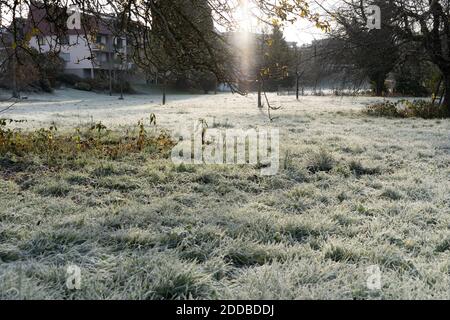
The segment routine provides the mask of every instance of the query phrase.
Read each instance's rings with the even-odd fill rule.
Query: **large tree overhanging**
[[[329,42],[335,46],[330,48],[332,60],[336,61],[357,77],[368,78],[373,85],[374,93],[378,96],[382,96],[385,90],[384,86],[389,73],[393,71],[395,67],[401,60],[401,49],[403,42],[394,31],[391,26],[396,23],[397,14],[394,5],[388,0],[371,0],[367,1],[355,0],[348,0],[345,5],[335,12],[331,13],[336,20],[337,26],[331,33],[331,37],[334,41]],[[367,16],[366,11],[368,5],[375,5],[381,8],[381,20],[382,28],[370,30],[367,27]]]
[[[0,0],[3,8],[7,8],[12,13],[11,18],[10,31],[13,36],[13,45],[15,53],[20,48],[27,51],[26,39],[31,35],[20,36],[16,27],[18,21],[37,4],[46,10],[48,20],[53,23],[54,31],[61,35],[67,32],[65,25],[61,23],[61,10],[54,10],[55,7],[65,7],[72,3],[76,5],[85,13],[99,21],[107,16],[115,16],[110,21],[111,27],[118,33],[125,33],[133,42],[137,50],[150,47],[149,39],[157,39],[160,45],[158,50],[148,50],[144,53],[139,52],[133,55],[137,63],[157,66],[161,61],[161,54],[180,65],[213,73],[219,82],[227,83],[236,92],[243,93],[236,84],[241,76],[238,69],[232,65],[231,61],[226,59],[231,48],[226,42],[219,30],[234,30],[237,23],[233,17],[233,12],[240,3],[240,0],[203,0],[211,12],[215,29],[201,28],[197,21],[192,21],[191,16],[186,14],[185,7],[194,7],[199,4],[199,0],[186,0],[181,4],[172,5],[169,12],[163,8],[171,1],[163,0],[149,0],[145,1],[137,0],[42,0],[38,2],[31,0]],[[264,23],[275,25],[293,22],[299,19],[307,19],[316,23],[318,27],[327,28],[328,24],[320,19],[319,15],[312,13],[307,0],[247,0],[250,6],[255,7],[254,18]],[[92,32],[92,28],[84,26],[82,32],[88,37]],[[37,32],[34,26],[28,30]],[[92,19],[88,18],[84,21],[90,23]],[[183,26],[183,30],[178,29],[179,24]],[[154,28],[156,20],[159,28]]]
[[[450,116],[450,0],[391,0],[397,8],[400,15],[397,26],[395,30],[398,35],[407,41],[420,43],[426,51],[429,58],[439,69],[442,73],[445,87],[445,95],[443,104],[446,110],[447,115]]]

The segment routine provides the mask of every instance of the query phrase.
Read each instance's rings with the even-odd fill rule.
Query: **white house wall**
[[[66,62],[65,69],[69,70],[74,69],[92,69],[92,61],[88,59],[91,55],[88,44],[84,36],[70,35],[69,38],[69,45],[60,45],[61,53],[66,53],[70,55],[70,60]],[[30,46],[38,50],[43,53],[48,52],[55,48],[60,48],[56,41],[56,36],[47,36],[42,39],[44,39],[43,44],[38,45],[38,37],[32,37],[30,41]]]
[[[101,69],[102,67],[100,64],[107,61],[104,61],[108,54],[104,52],[93,51],[98,55],[96,60],[89,59],[91,56],[91,50],[95,48],[96,44],[91,42],[89,47],[85,36],[69,35],[69,45],[58,45],[56,36],[48,36],[42,37],[44,43],[40,45],[38,43],[38,37],[33,36],[30,41],[30,46],[43,53],[56,49],[61,49],[60,53],[69,55],[69,59],[66,60],[65,68],[65,72],[69,73],[73,73],[83,77],[87,74],[83,70],[90,69]],[[101,40],[102,44],[107,45],[108,40],[112,41],[110,37],[102,36]],[[123,51],[126,56],[126,39],[122,37],[123,45]]]

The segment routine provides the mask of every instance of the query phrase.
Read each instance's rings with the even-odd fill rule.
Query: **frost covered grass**
[[[277,118],[271,125],[281,129],[280,171],[276,176],[263,177],[255,166],[174,165],[169,159],[149,157],[143,152],[116,159],[92,157],[88,155],[51,166],[39,155],[20,157],[3,154],[0,159],[0,298],[115,299],[373,299],[450,299],[450,124],[449,120],[391,119],[369,117],[361,112],[368,99],[360,98],[305,97],[298,103],[293,97],[271,97],[276,103],[284,107],[275,114]],[[145,102],[146,96],[130,97],[127,105],[118,106],[112,99],[109,113],[101,118],[101,104],[94,95],[86,95],[84,104],[92,105],[92,109],[81,108],[79,116],[71,116],[78,108],[75,102],[67,102],[61,97],[55,104],[29,99],[8,117],[29,119],[26,126],[44,126],[54,122],[61,128],[94,118],[119,131],[154,111],[159,127],[175,130],[181,121],[209,119],[211,128],[251,128],[268,124],[266,115],[255,108],[255,96],[243,97],[227,95],[193,97],[172,102],[164,107]],[[66,288],[66,267],[73,264],[81,268],[82,283],[80,291]],[[381,272],[381,290],[368,290],[366,269],[377,264]]]

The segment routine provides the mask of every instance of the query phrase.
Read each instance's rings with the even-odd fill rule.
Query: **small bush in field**
[[[394,102],[386,101],[367,106],[364,112],[371,116],[383,117],[406,118],[417,117],[426,119],[441,118],[445,117],[445,113],[442,107],[425,100],[416,100],[412,101],[404,100],[400,100],[402,101]]]
[[[39,81],[39,85],[42,90],[43,91],[48,93],[52,93],[53,91],[53,89],[51,83],[48,79],[40,79]]]
[[[82,78],[74,74],[64,73],[60,73],[62,74],[58,74],[56,80],[66,85],[73,86],[75,86],[75,84],[82,81]]]
[[[83,91],[91,91],[92,89],[92,88],[91,84],[90,84],[86,82],[77,82],[74,86],[75,89]]]
[[[368,115],[373,116],[398,117],[401,115],[398,112],[396,103],[388,102],[390,101],[385,101],[385,102],[373,104],[366,107],[365,111]]]
[[[399,111],[405,118],[412,117],[418,117],[426,119],[441,118],[445,116],[443,108],[437,105],[433,105],[433,104],[427,101],[423,100],[418,100],[413,102],[407,101],[399,101],[400,107]]]
[[[314,173],[322,171],[327,172],[331,171],[335,165],[335,161],[333,157],[330,153],[323,149],[318,152],[313,153],[310,157],[308,163],[307,168],[310,172]]]

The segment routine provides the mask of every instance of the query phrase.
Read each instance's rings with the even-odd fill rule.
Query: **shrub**
[[[371,116],[377,116],[394,117],[398,117],[400,116],[398,112],[396,103],[388,102],[390,101],[385,101],[385,102],[373,104],[374,105],[369,105],[365,110],[366,113]]]
[[[104,77],[97,77],[93,79],[87,79],[82,82],[84,82],[90,85],[92,91],[109,91],[109,79]],[[135,93],[135,91],[131,86],[131,84],[127,81],[123,81],[123,83],[117,82],[116,81],[112,83],[112,91],[116,93],[120,93],[121,91],[124,93],[129,93],[127,94]]]
[[[409,72],[405,71],[407,70],[403,70],[396,75],[396,81],[395,92],[404,96],[425,97],[431,93],[427,89],[422,83],[425,82],[420,78],[424,75],[416,74]]]
[[[386,117],[403,118],[418,117],[426,119],[441,118],[445,117],[445,110],[440,106],[434,104],[429,101],[423,100],[417,100],[411,101],[405,100],[401,100],[397,102],[392,102],[386,101],[370,105],[365,109],[365,113],[371,116]]]
[[[39,91],[52,92],[56,82],[55,75],[59,74],[62,70],[64,65],[62,60],[55,53],[40,53],[36,50],[31,48],[28,50],[19,49],[17,53],[18,57],[18,62],[15,67],[16,79],[17,85],[19,90],[32,91]],[[13,74],[12,61],[11,59],[7,59],[4,63],[0,77],[0,86],[8,89],[12,89],[12,83],[11,79]],[[6,48],[6,52],[10,51]],[[9,54],[12,55],[13,51]]]
[[[31,55],[26,52],[21,48],[17,53],[19,63],[16,63],[15,68],[16,80],[17,86],[19,90],[26,90],[33,89],[35,90],[39,88],[39,86],[33,88],[33,84],[37,83],[41,77],[39,69]],[[12,89],[13,82],[10,80],[13,78],[13,74],[12,59],[7,59],[2,62],[2,69],[0,73],[0,87],[8,89]],[[8,53],[9,49],[5,49],[5,53],[12,57],[13,52],[9,52]]]
[[[46,79],[40,79],[39,81],[39,85],[42,90],[42,91],[50,93],[54,92],[53,91],[52,84],[51,86],[50,80]]]
[[[429,93],[427,89],[418,81],[415,79],[411,79],[404,77],[401,76],[401,78],[396,80],[398,81],[397,82],[395,90],[398,94],[405,96],[424,97],[428,95]]]
[[[77,82],[74,87],[75,89],[85,91],[91,91],[92,89],[92,87],[90,83],[86,82]]]
[[[120,83],[121,82],[117,82],[113,83],[113,91],[117,93],[121,92],[129,94],[136,93],[136,92],[128,81],[124,81],[122,84],[122,89]]]
[[[69,86],[74,86],[78,83],[82,81],[82,79],[78,76],[74,74],[62,73],[57,76],[57,81],[58,81]]]
[[[86,132],[82,132],[78,128],[74,135],[66,134],[58,134],[56,126],[52,126],[48,129],[43,128],[35,131],[30,131],[24,132],[19,129],[11,129],[6,126],[14,120],[0,119],[0,154],[8,154],[18,156],[22,156],[30,154],[40,156],[50,164],[58,160],[70,160],[81,156],[87,154],[100,158],[105,158],[115,159],[129,155],[131,153],[147,152],[153,154],[166,156],[174,145],[174,143],[170,136],[164,131],[147,135],[145,132],[140,134],[139,137],[132,136],[128,133],[125,135],[111,133],[109,130],[105,130],[108,137],[93,133],[97,130],[95,125]]]
[[[76,75],[72,74],[68,74],[62,73],[57,76],[57,81],[75,89],[85,91],[109,91],[109,78],[103,75],[99,75],[92,79],[84,79]],[[131,85],[128,81],[123,81],[122,85],[117,81],[113,81],[112,86],[113,92],[117,93],[121,92],[130,94],[135,92]]]
[[[418,117],[426,119],[438,118],[442,118],[445,114],[443,108],[442,108],[427,101],[423,100],[412,101],[414,102],[406,101],[400,101],[400,111],[404,117]]]
[[[105,78],[101,77],[96,77],[92,79],[86,79],[85,82],[89,84],[91,86],[92,90],[99,91],[105,91],[109,89],[109,80]]]
[[[320,171],[324,171],[327,172],[332,170],[334,166],[335,162],[334,158],[333,157],[330,153],[323,149],[318,152],[313,153],[310,157],[308,163],[307,168],[310,172],[315,173]]]
[[[34,53],[34,60],[38,67],[41,81],[47,82],[48,86],[43,86],[41,82],[41,87],[44,91],[49,92],[46,90],[49,86],[51,88],[55,86],[57,79],[57,75],[63,72],[65,62],[55,53],[51,52],[45,53]]]

